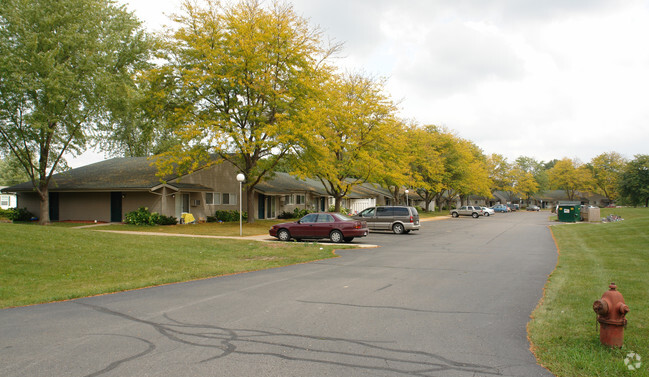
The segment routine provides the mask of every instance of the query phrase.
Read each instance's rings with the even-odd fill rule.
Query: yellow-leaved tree
[[[587,191],[593,187],[593,181],[592,176],[587,167],[578,161],[565,158],[559,161],[548,171],[548,175],[551,188],[563,190],[567,193],[568,200],[574,200],[579,191]]]
[[[155,159],[160,175],[165,175],[176,169],[184,173],[227,159],[246,176],[248,222],[253,222],[253,191],[255,186],[271,173],[292,147],[302,139],[299,135],[305,131],[301,122],[296,122],[308,101],[314,96],[322,81],[330,75],[331,67],[325,62],[341,46],[325,44],[320,29],[310,27],[307,20],[297,15],[291,6],[285,3],[273,2],[267,5],[257,0],[243,0],[233,4],[207,0],[203,8],[190,1],[183,3],[183,14],[173,17],[179,26],[167,36],[168,74],[173,75],[176,85],[169,94],[179,105],[175,110],[174,118],[178,124],[176,132],[182,143]]]
[[[416,126],[411,126],[406,133],[406,146],[405,150],[409,152],[410,156],[408,169],[409,169],[412,183],[411,186],[416,188],[417,194],[424,200],[425,210],[430,210],[430,205],[442,188],[442,180],[444,172],[444,161],[438,143],[439,134],[437,126],[429,125],[420,127]]]
[[[595,185],[599,192],[608,198],[610,202],[614,202],[619,196],[619,188],[623,172],[627,164],[626,159],[620,154],[616,152],[607,152],[594,157],[588,165],[593,177]]]
[[[367,77],[360,74],[333,75],[323,88],[322,94],[311,102],[310,111],[306,113],[303,122],[309,126],[310,130],[304,137],[297,152],[300,161],[295,168],[295,173],[317,179],[323,184],[328,194],[335,198],[335,212],[340,211],[342,199],[349,194],[353,187],[374,179],[385,172],[385,166],[395,158],[394,153],[403,147],[398,145],[401,123],[395,119],[396,108],[384,91],[383,81]]]

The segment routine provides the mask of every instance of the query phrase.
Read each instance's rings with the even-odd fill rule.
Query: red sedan
[[[356,237],[363,237],[368,235],[369,231],[365,221],[353,219],[345,215],[338,213],[312,213],[305,216],[296,222],[276,224],[271,227],[269,231],[270,235],[277,238],[282,241],[287,241],[292,238],[297,240],[304,239],[318,239],[329,238],[333,243],[350,242]]]

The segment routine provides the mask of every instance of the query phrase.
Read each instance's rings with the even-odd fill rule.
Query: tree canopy
[[[123,95],[134,74],[148,59],[149,43],[139,21],[131,14],[107,0],[3,0],[0,4],[0,134],[3,149],[16,157],[29,177],[41,201],[39,221],[44,224],[49,223],[48,186],[51,176],[61,164],[65,153],[81,153],[92,138],[97,125],[106,116],[106,104],[109,99]]]
[[[577,161],[566,158],[564,159],[557,161],[552,168],[548,171],[549,181],[552,188],[564,190],[567,195],[569,200],[574,200],[578,191],[587,191],[592,188],[592,177],[588,169],[582,164]]]
[[[395,108],[389,98],[384,94],[382,82],[356,74],[335,76],[334,74],[325,85],[323,93],[312,102],[302,121],[309,127],[302,140],[298,155],[301,162],[296,167],[296,172],[301,175],[314,177],[320,180],[329,194],[335,198],[335,209],[339,211],[342,198],[350,192],[353,186],[364,183],[370,179],[385,178],[385,166],[394,160],[392,153],[399,150],[389,142],[397,138],[402,129],[395,117]]]
[[[647,208],[649,205],[649,155],[636,155],[625,167],[620,180],[620,195],[632,205],[636,206],[642,204]]]
[[[174,78],[173,95],[182,98],[174,113],[177,124],[176,134],[181,143],[159,157],[156,162],[162,175],[175,168],[186,172],[213,162],[209,154],[215,154],[233,164],[246,176],[247,206],[248,212],[252,212],[252,193],[255,185],[270,174],[294,144],[299,141],[300,124],[295,123],[306,102],[311,98],[330,69],[324,61],[337,50],[337,46],[324,45],[320,30],[310,27],[307,21],[296,14],[290,5],[274,2],[267,7],[258,0],[245,0],[231,5],[212,0],[207,0],[202,8],[189,1],[183,3],[184,13],[173,18],[180,26],[167,37],[168,68]],[[247,221],[254,222],[254,216],[249,216]]]

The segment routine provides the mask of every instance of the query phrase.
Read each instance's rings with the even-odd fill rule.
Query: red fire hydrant
[[[629,307],[624,303],[624,299],[621,293],[617,291],[617,287],[614,282],[609,285],[609,291],[605,292],[600,300],[596,300],[593,304],[593,309],[597,314],[597,321],[600,325],[600,340],[602,344],[612,347],[623,347],[624,329],[627,323],[625,316],[629,311]]]

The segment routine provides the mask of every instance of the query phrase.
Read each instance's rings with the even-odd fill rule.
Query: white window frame
[[[288,195],[285,195],[285,205],[294,205],[295,203],[295,196],[292,194]]]
[[[306,203],[306,195],[304,194],[295,194],[295,204],[297,205],[301,205]]]
[[[221,196],[221,204],[224,205],[235,205],[238,203],[237,200],[237,194],[233,193],[223,193],[219,196]],[[228,202],[225,201],[225,200],[227,194]]]
[[[208,205],[220,205],[221,203],[221,193],[215,192],[209,192],[211,193],[206,193],[205,200],[205,204]],[[207,198],[208,194],[212,194],[212,200],[210,203]]]

